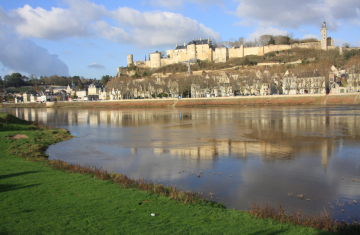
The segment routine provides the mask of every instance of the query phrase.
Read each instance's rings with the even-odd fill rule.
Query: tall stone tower
[[[322,27],[320,31],[321,33],[321,49],[326,50],[327,50],[327,30],[326,23],[324,20]]]
[[[195,59],[196,61],[196,43],[194,38],[193,41],[188,44],[187,47],[188,60]]]
[[[156,53],[151,53],[150,56],[150,67],[153,68],[160,68],[161,66],[161,54],[158,52],[154,52]]]
[[[127,66],[130,66],[133,62],[133,55],[132,54],[128,54],[127,57]]]

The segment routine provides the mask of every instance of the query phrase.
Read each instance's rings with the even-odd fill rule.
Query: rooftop
[[[199,45],[206,45],[206,44],[210,45],[210,48],[212,48],[212,42],[209,38],[207,39],[201,39],[201,38],[198,40],[193,39],[192,41],[188,42],[187,46],[188,45],[194,45],[192,44]],[[175,50],[182,49],[186,49],[187,47],[184,42],[184,45],[176,46]]]

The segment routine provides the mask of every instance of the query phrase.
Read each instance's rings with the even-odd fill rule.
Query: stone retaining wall
[[[173,99],[175,98],[167,99],[153,99],[131,100],[109,101],[88,101],[66,102],[57,102],[54,106],[54,108],[82,108],[86,109],[93,108],[124,108],[157,107],[188,107],[211,106],[222,106],[226,105],[247,106],[280,106],[303,105],[339,105],[343,104],[345,105],[360,104],[360,93],[355,93],[351,94],[336,94],[326,95],[322,94],[316,95],[280,95],[264,96],[230,97],[208,98],[193,98]],[[38,105],[30,103],[28,104],[4,104],[3,108],[14,107],[44,108],[44,104]]]

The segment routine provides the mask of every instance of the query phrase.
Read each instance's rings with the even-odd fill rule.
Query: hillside
[[[303,65],[306,64],[314,64],[312,65],[325,64],[334,65],[337,67],[343,67],[351,57],[355,56],[360,55],[359,50],[352,50],[347,52],[343,55],[339,55],[339,51],[335,50],[330,50],[326,51],[311,49],[294,48],[294,49],[286,51],[268,53],[263,56],[257,56],[253,55],[240,58],[234,58],[228,59],[228,61],[224,63],[219,63],[203,61],[199,61],[191,66],[191,71],[212,70],[219,70],[229,68],[249,66],[257,65],[259,63],[286,63],[301,60]],[[152,71],[152,73],[170,73],[187,72],[187,65],[183,64],[172,64]],[[288,68],[294,67],[294,65],[289,65],[285,66]],[[308,60],[312,58],[316,59],[312,62]]]

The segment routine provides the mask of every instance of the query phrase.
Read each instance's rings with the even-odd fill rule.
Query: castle
[[[320,31],[322,39],[316,42],[299,43],[288,45],[272,45],[253,47],[244,47],[244,46],[228,48],[227,47],[215,48],[213,47],[209,38],[197,40],[194,39],[187,44],[181,45],[176,44],[175,50],[167,50],[167,58],[162,58],[160,52],[150,53],[150,60],[146,61],[140,61],[134,62],[132,54],[127,55],[127,66],[133,65],[143,67],[156,69],[168,65],[178,63],[191,63],[200,60],[214,61],[216,63],[225,62],[230,58],[239,58],[251,55],[261,56],[267,53],[279,51],[289,50],[293,48],[309,48],[326,50],[331,49],[336,49],[337,47],[333,45],[333,40],[329,37],[327,37],[327,31],[326,22],[324,22]]]

